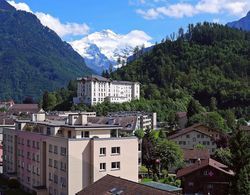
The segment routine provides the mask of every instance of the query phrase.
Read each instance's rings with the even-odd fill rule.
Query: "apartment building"
[[[120,103],[127,102],[133,100],[140,99],[140,85],[138,82],[120,81],[113,80],[102,77],[100,76],[93,75],[86,77],[77,79],[78,83],[77,88],[77,97],[73,99],[73,100],[75,104],[82,103],[89,105],[93,105],[107,101],[114,103]]]
[[[131,111],[124,111],[120,112],[110,112],[108,113],[108,117],[125,117],[123,118],[130,117],[135,117],[136,119],[136,123],[134,126],[134,130],[141,129],[146,130],[147,128],[152,129],[156,129],[157,127],[157,113],[153,112],[149,112]]]
[[[40,112],[32,116],[32,120],[17,120],[15,129],[5,128],[3,132],[3,155],[4,159],[3,170],[5,176],[12,177],[16,177],[20,182],[24,189],[31,192],[35,192],[38,194],[63,195],[72,195],[108,174],[124,178],[136,182],[138,181],[138,141],[136,137],[119,137],[119,132],[121,128],[119,125],[99,124],[87,123],[87,115],[83,114],[70,114],[66,121],[49,120],[45,118],[45,113]]]
[[[220,138],[221,135],[222,134],[213,129],[210,129],[204,125],[199,124],[195,124],[195,125],[179,130],[172,132],[168,135],[168,139],[174,141],[178,144],[179,144],[182,149],[193,149],[199,144],[203,145],[208,150],[210,154],[213,154],[217,148],[216,141],[216,140]]]

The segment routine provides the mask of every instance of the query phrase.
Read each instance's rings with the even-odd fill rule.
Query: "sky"
[[[132,31],[138,30],[137,36],[153,43],[159,42],[164,38],[174,32],[177,32],[180,27],[186,28],[188,24],[206,21],[224,24],[238,19],[246,15],[250,8],[250,0],[18,0],[12,1],[10,3],[18,9],[25,10],[34,13],[40,20],[43,24],[53,29],[63,40],[70,41],[74,41],[95,32],[109,29],[116,33],[123,35],[127,34]]]

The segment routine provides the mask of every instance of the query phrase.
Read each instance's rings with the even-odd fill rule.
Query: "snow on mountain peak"
[[[84,58],[91,59],[96,58],[96,56],[93,56],[93,48],[90,53],[90,46],[93,45],[97,46],[99,49],[98,53],[99,52],[105,56],[110,60],[110,64],[115,65],[119,57],[123,59],[125,59],[129,56],[133,54],[133,51],[136,46],[140,46],[144,45],[145,47],[149,47],[153,45],[150,41],[152,38],[144,32],[139,30],[134,30],[124,35],[120,34],[116,34],[116,33],[109,29],[107,29],[99,32],[95,32],[86,36],[86,37],[82,38],[82,39],[71,42],[70,43],[75,50]],[[95,59],[95,62],[100,61]],[[98,67],[98,64],[94,65]],[[97,55],[98,57],[101,55]]]

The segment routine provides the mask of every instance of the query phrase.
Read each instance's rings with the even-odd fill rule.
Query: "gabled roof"
[[[205,148],[203,149],[199,149],[195,148],[193,149],[183,149],[184,159],[185,160],[195,159],[199,159],[203,160],[211,158],[210,157],[209,150]]]
[[[169,134],[168,138],[171,139],[173,139],[186,134],[190,132],[195,131],[205,135],[209,137],[213,138],[212,136],[204,132],[202,132],[202,131],[195,128],[197,125],[192,125],[194,126],[191,126],[187,128],[182,129],[174,131],[175,132],[171,132],[171,134]]]
[[[132,194],[139,195],[173,195],[176,193],[169,192],[164,190],[156,189],[156,188],[145,185],[117,177],[109,175],[106,175],[97,181],[83,189],[83,190],[77,193],[77,195],[114,195],[118,194],[125,195],[134,195]]]
[[[189,166],[179,170],[177,173],[177,178],[179,178],[185,176],[194,172],[200,169],[204,168],[208,166],[212,167],[228,175],[233,176],[234,174],[234,172],[228,168],[229,167],[221,163],[210,158],[209,159],[198,161],[193,165]]]
[[[208,127],[209,129],[217,132],[221,134],[223,134],[223,133],[216,129],[214,129],[200,123],[196,123],[198,124],[195,124],[189,127],[182,129],[177,130],[172,132],[168,134],[168,138],[170,139],[174,139],[175,138],[183,135],[190,132],[195,131],[196,131],[210,137],[213,137],[208,133],[206,133],[201,130],[199,130],[199,127],[202,126]]]

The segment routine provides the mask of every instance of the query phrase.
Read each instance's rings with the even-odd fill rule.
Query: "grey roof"
[[[171,192],[181,191],[183,189],[181,188],[167,184],[165,184],[157,182],[152,181],[150,182],[143,183],[143,184],[154,188],[163,190]]]

